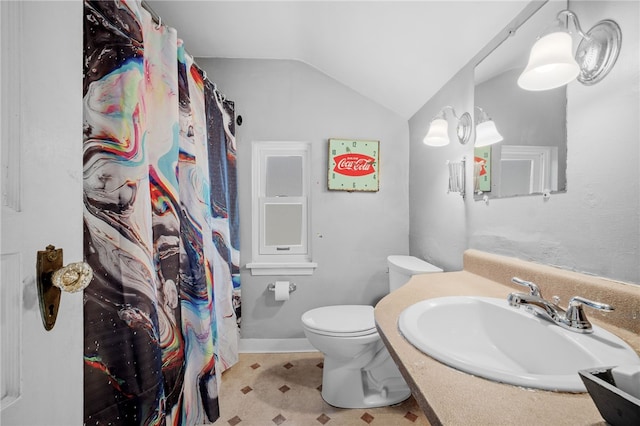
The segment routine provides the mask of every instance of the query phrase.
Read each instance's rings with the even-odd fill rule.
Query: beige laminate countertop
[[[438,362],[412,346],[398,331],[397,321],[400,314],[405,308],[421,300],[444,296],[471,295],[504,298],[515,289],[467,271],[414,276],[407,284],[382,299],[375,308],[375,318],[378,329],[393,358],[399,366],[415,397],[432,425],[504,425],[508,424],[586,425],[605,424],[588,393],[575,394],[526,389],[491,381],[464,373]],[[591,317],[592,322],[606,328],[626,341],[640,353],[640,337],[632,331],[603,323]]]

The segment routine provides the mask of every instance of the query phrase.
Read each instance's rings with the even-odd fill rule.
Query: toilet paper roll
[[[285,301],[289,300],[289,282],[287,281],[276,281],[275,284],[275,300],[278,301]]]

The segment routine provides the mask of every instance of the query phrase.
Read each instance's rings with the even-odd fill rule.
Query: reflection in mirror
[[[475,149],[475,183],[476,199],[481,199],[486,195],[493,198],[540,194],[546,191],[557,192],[566,191],[567,135],[566,108],[567,104],[566,86],[546,91],[536,92],[526,91],[518,87],[517,79],[527,63],[530,48],[565,4],[558,2],[548,2],[476,66],[475,75],[474,103],[491,117],[504,140],[497,144]]]

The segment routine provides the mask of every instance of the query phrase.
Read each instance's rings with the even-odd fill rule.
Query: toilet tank
[[[443,272],[442,269],[435,266],[423,260],[413,256],[401,255],[392,255],[387,257],[387,261],[389,270],[389,291],[391,292],[406,284],[413,275],[438,272]]]

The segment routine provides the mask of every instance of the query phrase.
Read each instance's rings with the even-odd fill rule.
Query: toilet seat
[[[302,317],[302,324],[309,330],[321,335],[337,337],[356,337],[377,334],[373,310],[373,306],[363,305],[337,305],[333,306],[327,306],[313,309],[304,313]]]

